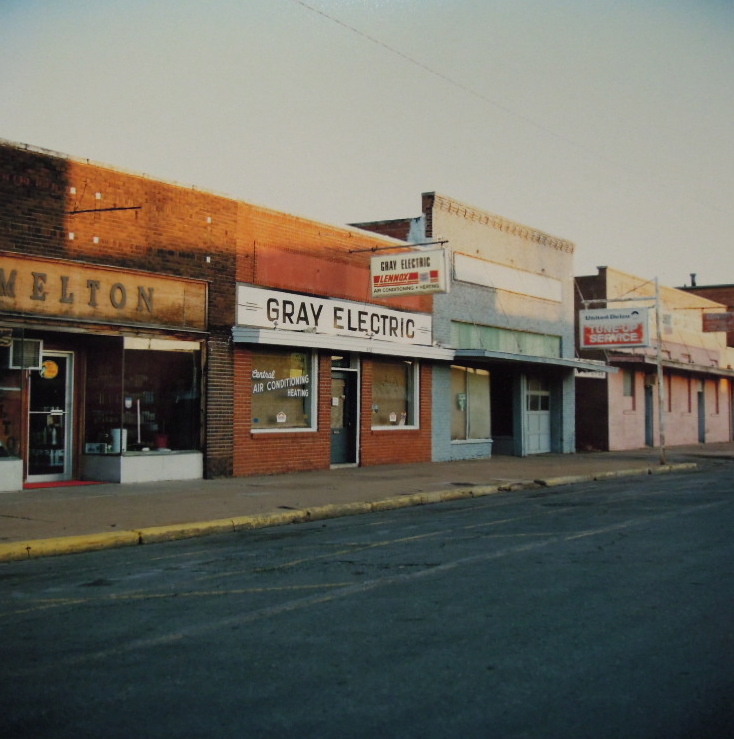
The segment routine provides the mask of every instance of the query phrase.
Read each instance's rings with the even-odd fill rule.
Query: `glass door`
[[[69,352],[43,352],[41,370],[30,370],[29,389],[29,425],[28,482],[51,482],[71,479],[73,411],[73,354]]]
[[[356,372],[347,370],[343,371],[332,371],[331,408],[331,465],[348,464],[354,464],[357,460],[357,411]]]

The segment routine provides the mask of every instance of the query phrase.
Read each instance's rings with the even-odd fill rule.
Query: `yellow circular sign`
[[[55,361],[51,360],[47,360],[42,363],[40,371],[41,377],[48,379],[52,379],[56,377],[59,373],[59,369],[58,365]]]

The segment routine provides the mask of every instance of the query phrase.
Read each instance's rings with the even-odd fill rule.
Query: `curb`
[[[536,479],[535,483],[544,487],[550,487],[589,481],[593,481],[621,477],[663,474],[673,472],[697,469],[698,463],[678,463],[676,464],[666,464],[653,467],[649,466],[624,470],[615,470],[597,473],[590,475],[563,476],[541,479]]]
[[[164,542],[215,534],[295,524],[438,503],[481,497],[495,493],[564,485],[620,477],[658,474],[697,469],[697,463],[674,464],[580,475],[562,476],[519,482],[461,487],[444,490],[393,496],[375,501],[325,505],[316,507],[232,518],[144,528],[133,530],[0,543],[0,562],[8,562]]]

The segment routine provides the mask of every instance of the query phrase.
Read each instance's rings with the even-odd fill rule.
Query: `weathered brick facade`
[[[232,329],[236,322],[237,282],[293,293],[385,306],[403,311],[431,312],[431,296],[373,299],[370,294],[370,258],[376,249],[400,245],[354,228],[327,225],[192,188],[48,152],[7,143],[0,145],[0,253],[66,260],[72,264],[105,266],[207,282],[206,331],[201,353],[203,404],[202,435],[206,478],[324,468],[330,466],[331,351],[318,349],[318,417],[315,431],[256,433],[252,427],[252,355],[257,346],[233,342]],[[359,365],[360,380],[359,465],[431,460],[431,374],[428,361],[422,364],[420,374],[420,421],[417,428],[372,430],[371,425],[371,357],[365,354]],[[145,335],[187,338],[185,332],[145,328]],[[11,317],[11,325],[40,323],[31,315]],[[144,335],[123,326],[112,332],[123,335]],[[104,334],[106,327],[99,325],[92,329]],[[61,331],[79,330],[66,324]]]

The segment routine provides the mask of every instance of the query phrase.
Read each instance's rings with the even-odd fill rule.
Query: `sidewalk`
[[[734,460],[734,443],[676,447],[666,450],[666,465],[661,465],[660,450],[647,448],[633,451],[538,455],[524,458],[499,456],[482,460],[336,469],[268,476],[133,484],[100,484],[28,490],[15,493],[0,493],[0,562],[147,543],[242,529],[287,524],[485,495],[500,491],[557,485],[612,476],[652,474],[696,468],[716,458]]]

